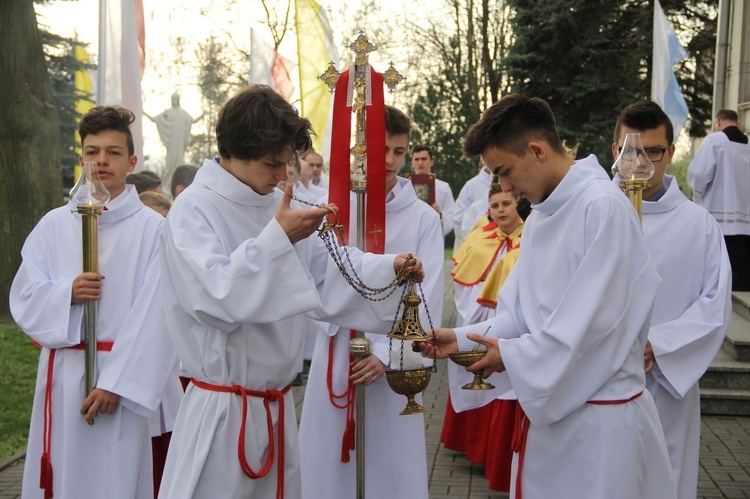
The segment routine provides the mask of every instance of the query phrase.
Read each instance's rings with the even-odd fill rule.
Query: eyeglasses
[[[644,150],[647,158],[652,162],[658,162],[662,160],[666,151],[670,148],[668,147],[670,146],[662,148],[658,147],[645,148]],[[622,152],[623,147],[618,145],[618,152]]]

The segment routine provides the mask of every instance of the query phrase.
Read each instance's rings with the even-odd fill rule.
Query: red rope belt
[[[50,455],[51,443],[52,415],[52,382],[53,378],[55,354],[57,349],[50,349],[47,371],[43,413],[43,449],[41,458],[40,475],[40,488],[44,490],[44,495],[45,499],[51,499],[53,496],[53,475]],[[111,351],[113,346],[113,341],[101,341],[97,343],[97,351]],[[66,348],[76,350],[84,350],[86,345],[83,342]],[[32,339],[32,345],[40,350],[44,347],[40,344]]]
[[[519,453],[516,480],[516,491],[515,495],[516,499],[522,499],[522,484],[521,477],[526,445],[527,437],[530,425],[530,421],[525,415],[520,403],[516,407],[514,427],[511,444],[511,451]],[[642,395],[642,391],[627,399],[613,400],[595,400],[587,401],[586,404],[597,405],[619,405],[627,403],[636,399]]]
[[[233,393],[242,397],[243,407],[243,412],[238,441],[238,457],[243,473],[251,479],[258,479],[267,476],[273,465],[276,452],[272,417],[269,405],[270,401],[278,401],[279,425],[277,434],[278,448],[277,499],[284,499],[284,480],[285,452],[284,441],[285,433],[284,429],[285,411],[284,395],[290,390],[291,384],[280,390],[259,391],[247,389],[239,385],[226,386],[207,383],[192,378],[191,382],[196,386],[205,390],[228,393]],[[251,469],[246,457],[245,444],[245,436],[247,412],[247,396],[262,398],[266,412],[269,443],[269,451],[265,462],[260,470],[256,472]]]
[[[340,394],[334,393],[333,386],[333,368],[334,346],[335,340],[338,335],[334,335],[329,338],[329,345],[328,360],[326,376],[326,383],[331,404],[336,408],[346,410],[345,425],[342,441],[341,463],[348,463],[350,460],[350,451],[355,450],[355,430],[354,407],[356,388],[351,380],[351,363],[354,359],[354,355],[349,355],[350,366],[348,370],[347,385],[346,391]],[[350,330],[350,339],[356,338],[356,331]],[[344,399],[342,403],[338,401]]]

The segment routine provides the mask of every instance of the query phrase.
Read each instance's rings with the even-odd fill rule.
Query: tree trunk
[[[21,261],[20,252],[26,237],[41,217],[52,208],[62,203],[62,184],[59,164],[59,115],[52,103],[48,74],[32,0],[2,0],[0,6],[0,314],[7,315],[10,285]]]

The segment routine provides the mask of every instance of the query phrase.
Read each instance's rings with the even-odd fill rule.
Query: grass
[[[29,337],[22,332],[13,322],[8,319],[0,318],[0,395],[2,402],[0,406],[0,463],[26,447],[36,377],[39,352],[30,343]]]

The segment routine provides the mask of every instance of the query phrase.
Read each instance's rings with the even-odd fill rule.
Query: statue
[[[203,117],[203,113],[197,118],[193,119],[188,112],[181,108],[179,103],[180,95],[175,92],[171,97],[172,103],[172,107],[164,111],[155,117],[149,115],[144,113],[145,116],[156,124],[160,138],[167,151],[166,162],[162,176],[168,183],[175,168],[184,162],[184,155],[190,139],[190,132],[192,125]]]

